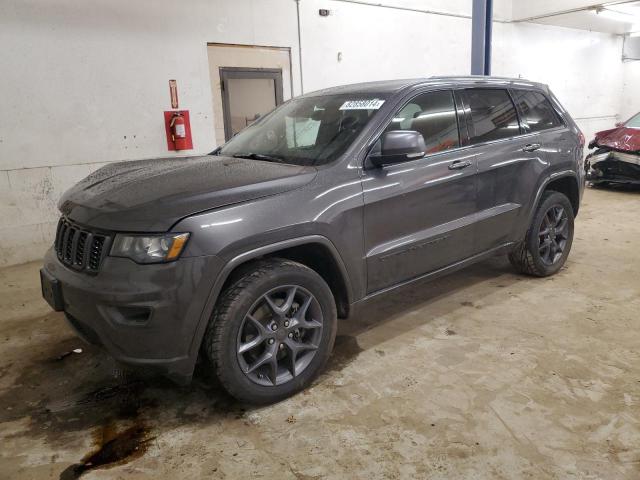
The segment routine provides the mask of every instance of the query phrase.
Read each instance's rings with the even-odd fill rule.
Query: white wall
[[[192,0],[179,9],[169,0],[149,2],[82,0],[4,0],[0,20],[0,90],[4,95],[0,123],[0,244],[3,248],[0,265],[26,261],[40,257],[51,241],[58,213],[54,204],[65,189],[105,162],[164,156],[168,156],[161,111],[169,109],[168,79],[177,79],[181,108],[190,109],[195,154],[209,152],[215,144],[207,42],[286,47],[291,48],[294,94],[301,92],[295,0]],[[399,7],[451,12],[464,18],[327,0],[300,0],[304,89],[308,91],[333,85],[366,80],[469,73],[470,25],[471,0],[385,0]],[[548,83],[587,133],[609,126],[623,103],[621,89],[624,77],[633,81],[639,77],[620,62],[621,40],[613,36],[541,25],[494,23],[494,75],[521,75]],[[495,4],[496,19],[508,19],[511,15],[511,0],[501,0]],[[330,17],[319,17],[318,8],[330,8]]]
[[[62,192],[105,162],[172,155],[167,151],[162,112],[170,109],[168,79],[177,79],[181,109],[190,109],[195,154],[211,151],[214,146],[211,92],[207,55],[207,42],[213,42],[292,47],[294,93],[299,93],[296,6],[292,0],[191,0],[184,6],[168,0],[140,1],[118,0],[3,0],[0,18],[0,89],[3,101],[0,118],[0,244],[3,248],[0,265],[21,262],[40,257],[51,241],[58,215],[55,205]]]
[[[470,62],[470,19],[450,17],[338,2],[328,2],[324,0],[305,0],[301,6],[303,23],[302,36],[303,67],[305,91],[313,91],[327,86],[392,78],[410,78],[444,74],[468,74]],[[317,13],[319,8],[329,5],[331,9],[331,16],[321,18]],[[338,52],[342,52],[342,61],[338,61]]]
[[[628,119],[633,115],[640,112],[640,61],[628,61],[623,64],[623,76],[624,88],[623,92],[621,109],[620,113],[622,122]]]
[[[377,7],[394,7],[422,11],[426,11],[465,16],[471,16],[473,0],[344,0],[347,2],[366,4],[371,4]],[[494,0],[493,7],[494,19],[499,20],[510,20],[512,12],[512,0]],[[322,4],[319,8],[329,9],[333,11],[338,6],[335,0],[329,0]],[[300,0],[304,3],[308,0]]]

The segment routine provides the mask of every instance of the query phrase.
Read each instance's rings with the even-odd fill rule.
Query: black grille
[[[83,229],[78,226],[71,223],[66,218],[62,217],[58,223],[55,242],[54,246],[59,260],[66,265],[74,269],[94,273],[98,272],[102,261],[106,254],[110,238],[106,235],[93,232]]]

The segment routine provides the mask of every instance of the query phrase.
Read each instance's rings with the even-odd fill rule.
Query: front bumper
[[[640,184],[640,154],[629,153],[616,151],[606,151],[591,154],[585,159],[586,180],[594,184],[607,182],[635,184]]]
[[[217,256],[205,256],[182,258],[175,262],[163,264],[139,265],[126,258],[105,257],[97,275],[89,275],[69,269],[59,261],[54,251],[50,249],[45,256],[44,271],[59,282],[62,299],[61,304],[69,322],[76,332],[88,342],[102,345],[116,360],[129,364],[154,368],[182,383],[190,379],[197,358],[201,336],[196,333],[203,331],[201,322],[209,320],[205,309],[215,281],[223,264]]]

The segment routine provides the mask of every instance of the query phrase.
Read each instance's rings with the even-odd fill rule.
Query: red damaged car
[[[596,149],[586,157],[585,167],[587,174],[587,178],[593,185],[604,185],[610,183],[621,183],[640,184],[640,112],[625,122],[616,124],[616,128],[597,132],[595,138],[589,144],[590,149]]]

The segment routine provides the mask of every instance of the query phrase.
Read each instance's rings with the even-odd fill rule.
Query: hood
[[[66,192],[58,204],[63,214],[75,222],[99,229],[136,232],[156,232],[167,231],[180,219],[196,213],[280,193],[301,187],[311,181],[315,176],[317,169],[271,162],[208,155],[196,157],[145,160],[116,163],[105,166],[88,176]]]
[[[640,151],[640,129],[632,128],[623,127],[602,131],[596,133],[595,142],[599,147],[606,147],[617,150],[633,152]]]

